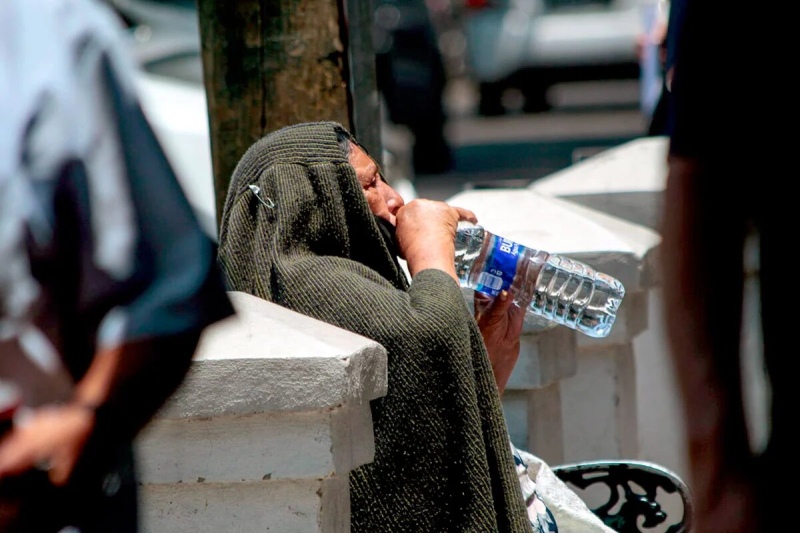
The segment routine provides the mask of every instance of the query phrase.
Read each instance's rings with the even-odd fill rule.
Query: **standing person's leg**
[[[744,249],[747,235],[746,208],[740,200],[743,195],[735,195],[716,210],[709,207],[720,203],[719,183],[727,176],[735,175],[731,162],[717,159],[712,156],[704,167],[697,186],[701,206],[695,230],[700,236],[700,252],[693,267],[699,271],[700,291],[694,295],[705,319],[694,327],[705,327],[706,331],[699,331],[696,338],[703,339],[695,356],[702,356],[707,341],[710,377],[705,385],[712,389],[716,402],[714,423],[717,427],[710,431],[711,437],[707,443],[696,442],[690,450],[698,460],[693,465],[694,473],[707,483],[702,489],[709,505],[705,531],[720,533],[750,531],[753,503],[747,501],[754,493],[752,476],[754,465],[745,412],[744,389],[742,383],[742,324],[744,309],[744,288],[745,276]],[[712,420],[703,419],[703,412],[689,412],[688,416],[697,418],[693,425],[699,429]],[[711,475],[702,474],[702,469],[707,469]]]
[[[765,451],[758,459],[755,468],[759,509],[759,531],[779,531],[784,523],[786,510],[790,508],[789,499],[794,492],[784,490],[779,482],[795,454],[790,454],[794,421],[793,407],[798,402],[793,398],[796,378],[789,365],[793,364],[791,352],[793,324],[786,322],[791,319],[789,306],[792,296],[786,292],[792,281],[787,276],[793,276],[791,266],[787,267],[781,258],[782,250],[777,247],[780,243],[777,230],[779,208],[771,214],[765,214],[766,220],[761,220],[759,227],[759,275],[761,315],[762,345],[765,369],[769,381],[771,406],[769,412],[769,437]]]
[[[744,194],[730,195],[730,200],[720,201],[719,183],[728,183],[732,166],[715,157],[694,158],[671,156],[665,195],[662,252],[663,258],[666,331],[684,406],[690,484],[696,507],[695,528],[698,533],[727,533],[751,531],[753,500],[752,473],[753,461],[744,413],[740,365],[740,352],[744,275],[743,252],[746,214]]]

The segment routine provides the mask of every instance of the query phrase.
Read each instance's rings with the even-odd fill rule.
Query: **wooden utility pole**
[[[248,147],[266,134],[281,127],[302,122],[329,120],[340,122],[351,130],[372,154],[381,157],[379,101],[375,78],[375,59],[371,38],[372,8],[370,0],[282,0],[198,0],[198,6],[205,84],[207,97],[218,224],[232,171]]]

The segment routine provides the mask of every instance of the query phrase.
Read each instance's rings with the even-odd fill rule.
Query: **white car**
[[[469,77],[478,84],[480,91],[479,113],[483,115],[498,115],[506,113],[502,98],[508,89],[518,89],[524,97],[523,112],[537,112],[549,109],[548,90],[556,83],[602,79],[634,79],[640,76],[636,42],[644,27],[643,21],[646,11],[655,5],[655,0],[465,0],[464,29],[467,45],[467,65]]]

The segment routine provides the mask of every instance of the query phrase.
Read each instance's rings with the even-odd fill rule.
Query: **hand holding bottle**
[[[491,297],[479,292],[475,293],[474,301],[475,317],[485,344],[495,377],[499,393],[503,393],[520,353],[520,338],[527,308],[514,305],[514,298],[506,291],[502,291],[497,297]]]
[[[477,222],[477,218],[473,212],[464,208],[454,207],[444,202],[420,199],[415,199],[399,209],[396,215],[396,239],[401,256],[406,260],[409,272],[413,276],[417,273],[428,268],[436,268],[445,271],[458,282],[453,261],[456,231],[459,221]]]

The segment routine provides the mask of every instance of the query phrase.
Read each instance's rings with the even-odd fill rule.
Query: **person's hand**
[[[400,254],[406,261],[412,277],[419,271],[429,268],[437,268],[445,271],[457,281],[454,259],[455,251],[455,238],[458,222],[465,219],[476,224],[477,219],[474,213],[467,209],[451,206],[444,202],[420,199],[416,199],[399,209],[396,215],[396,238]]]
[[[67,404],[56,406],[46,406],[34,410],[28,415],[0,440],[0,478],[21,474],[33,468],[47,469],[49,478],[53,484],[58,486],[66,484],[85,446],[94,427],[95,416],[92,410],[73,404]]]
[[[526,309],[513,304],[513,297],[506,291],[502,291],[497,297],[493,298],[476,291],[474,295],[474,304],[475,316],[488,353],[499,391],[502,394],[519,356],[520,350],[520,336],[522,331]]]

